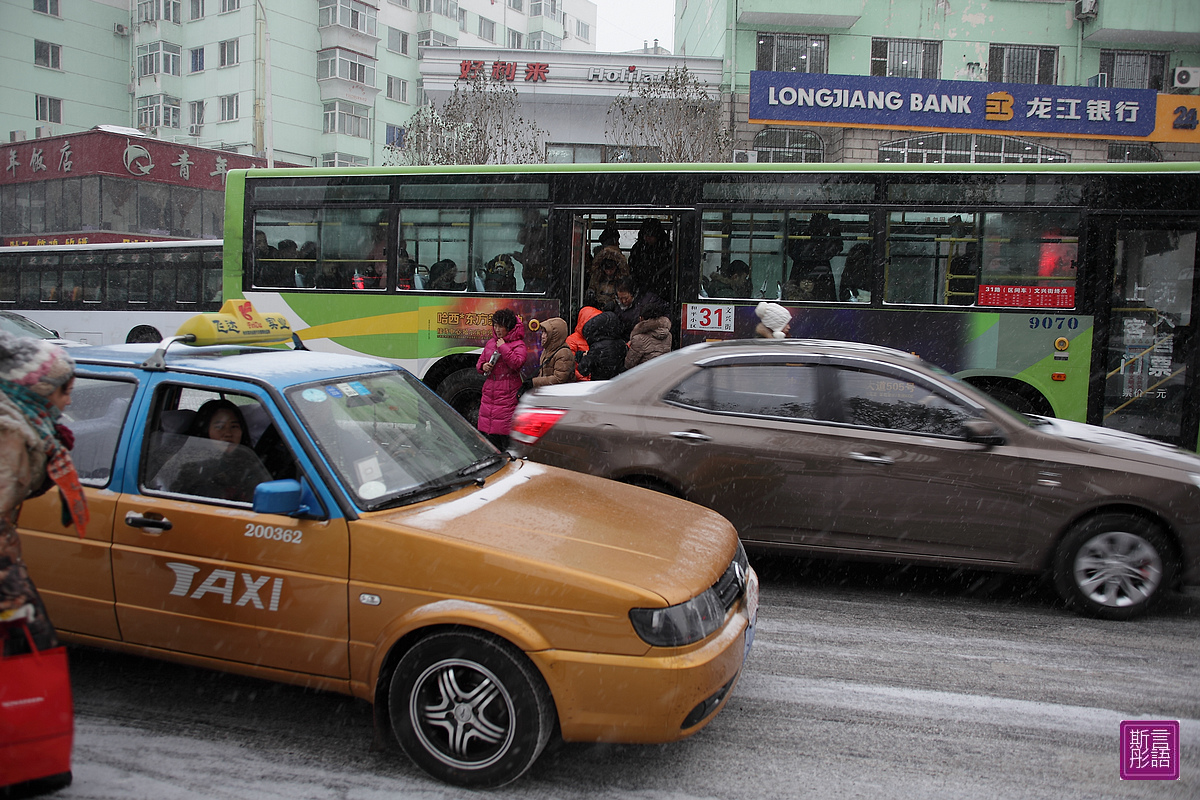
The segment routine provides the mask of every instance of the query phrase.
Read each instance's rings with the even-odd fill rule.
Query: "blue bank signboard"
[[[1090,138],[1147,137],[1155,130],[1156,96],[1155,91],[1051,85],[1022,84],[760,71],[751,71],[749,121],[753,123],[793,123],[898,129],[956,131],[1086,137]]]

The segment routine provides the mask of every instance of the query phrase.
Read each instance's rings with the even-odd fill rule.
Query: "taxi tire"
[[[1125,513],[1105,513],[1084,520],[1067,533],[1057,549],[1052,570],[1055,588],[1069,607],[1085,615],[1108,620],[1127,620],[1144,614],[1160,602],[1174,582],[1177,567],[1170,539],[1158,525],[1145,518]]]
[[[404,752],[425,771],[446,783],[473,788],[493,788],[507,784],[524,774],[544,749],[556,723],[555,707],[549,692],[538,671],[518,650],[486,634],[472,631],[447,631],[431,635],[419,641],[401,657],[391,677],[388,704],[393,733]]]

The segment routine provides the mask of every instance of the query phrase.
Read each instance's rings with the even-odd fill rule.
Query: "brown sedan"
[[[1048,574],[1066,603],[1082,613],[1117,620],[1147,611],[1173,584],[1200,583],[1200,456],[1144,438],[1074,422],[1017,414],[911,354],[864,344],[792,339],[713,342],[671,352],[610,381],[546,387],[525,395],[513,421],[514,450],[534,460],[668,492],[712,508],[732,521],[746,544],[809,554]]]

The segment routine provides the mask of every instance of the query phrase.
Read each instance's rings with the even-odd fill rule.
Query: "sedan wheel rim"
[[[442,762],[457,769],[472,770],[484,769],[500,761],[512,746],[515,712],[513,701],[504,685],[492,672],[476,662],[462,659],[444,659],[430,666],[417,678],[409,698],[409,713],[415,733],[425,750]]]
[[[1074,561],[1074,579],[1082,594],[1093,602],[1106,607],[1127,607],[1144,603],[1156,592],[1162,580],[1163,566],[1157,550],[1142,537],[1128,532],[1114,531],[1100,534],[1088,540],[1079,550]]]

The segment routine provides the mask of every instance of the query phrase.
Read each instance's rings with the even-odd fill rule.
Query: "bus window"
[[[254,267],[251,273],[253,286],[266,288],[371,289],[386,288],[383,280],[390,237],[386,211],[378,208],[328,208],[260,211],[255,216],[254,226],[256,242]]]
[[[963,213],[947,216],[937,212],[906,211],[889,214],[885,303],[903,304],[962,305],[1073,308],[1080,218],[1076,212],[1012,211],[978,214]]]
[[[870,249],[869,217],[865,214],[852,214],[778,210],[774,211],[709,211],[703,215],[703,260],[700,279],[702,296],[748,299],[773,299],[832,302],[839,298],[839,285],[852,247],[860,243]]]

